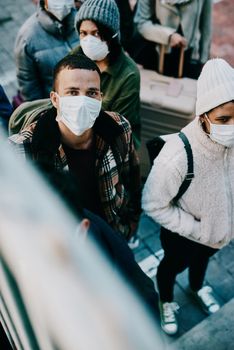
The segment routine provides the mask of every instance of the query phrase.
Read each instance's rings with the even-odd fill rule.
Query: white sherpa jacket
[[[188,138],[192,148],[194,161],[194,172],[195,176],[186,192],[175,205],[170,202],[176,195],[187,171],[187,156],[182,142],[178,136],[174,135],[166,143],[155,161],[143,190],[142,205],[144,211],[149,216],[166,228],[187,238],[214,248],[220,248],[229,243],[234,237],[234,147],[228,148],[212,141],[202,128],[199,119],[197,118],[182,129]]]

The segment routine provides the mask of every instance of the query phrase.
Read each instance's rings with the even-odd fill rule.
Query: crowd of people
[[[210,257],[234,239],[234,69],[223,59],[208,59],[211,39],[211,0],[139,0],[135,2],[107,0],[85,0],[81,1],[65,0],[40,0],[37,5],[37,11],[20,27],[15,44],[15,58],[20,98],[25,102],[14,111],[2,88],[0,90],[0,121],[6,131],[9,123],[10,135],[8,139],[16,156],[27,162],[31,161],[45,179],[60,195],[81,222],[84,228],[97,242],[143,298],[152,314],[167,334],[172,335],[178,331],[173,289],[177,274],[188,268],[191,293],[207,313],[214,313],[220,309],[211,287],[204,284],[204,278]],[[179,199],[175,199],[187,173],[187,161],[184,146],[177,134],[169,139],[156,159],[145,184],[142,184],[138,151],[141,143],[140,98],[140,83],[139,64],[148,69],[158,70],[159,52],[163,45],[166,49],[165,74],[175,77],[180,48],[185,48],[184,76],[197,79],[197,95],[195,117],[193,121],[182,129],[190,146],[194,171],[194,176],[187,190]],[[161,225],[161,243],[164,250],[164,257],[160,263],[156,278],[158,295],[153,283],[139,268],[128,245],[134,239],[142,210],[157,223]]]

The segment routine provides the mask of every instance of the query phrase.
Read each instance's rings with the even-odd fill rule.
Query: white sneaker
[[[209,314],[212,314],[216,312],[220,309],[220,306],[218,302],[215,298],[213,294],[212,295],[213,291],[212,288],[209,286],[204,286],[198,291],[194,293],[194,294],[201,305],[204,311]]]
[[[159,301],[159,306],[161,321],[161,327],[165,333],[166,333],[169,335],[174,335],[178,330],[178,326],[175,314],[178,311],[179,307],[177,303],[173,302],[169,303],[170,302],[161,303],[163,302]]]
[[[128,245],[130,249],[135,249],[139,246],[140,242],[139,238],[135,235],[136,236],[131,237],[128,242]]]

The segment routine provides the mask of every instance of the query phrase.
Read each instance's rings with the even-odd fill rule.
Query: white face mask
[[[234,124],[228,125],[223,125],[215,124],[211,123],[207,115],[205,113],[205,116],[208,121],[210,125],[210,135],[209,135],[212,140],[224,146],[229,147],[233,147],[234,145]]]
[[[62,97],[58,96],[59,98],[59,109],[58,114],[56,120],[64,123],[70,130],[74,134],[78,136],[82,135],[85,131],[89,129],[93,126],[95,121],[99,114],[101,109],[102,102],[96,99],[85,96],[68,96]]]
[[[85,55],[94,61],[100,61],[102,60],[108,55],[109,51],[108,47],[106,42],[101,40],[100,38],[97,38],[92,35],[87,35],[86,37],[80,40],[80,45]]]
[[[61,21],[70,13],[72,8],[74,8],[74,0],[48,0],[48,6],[47,10],[54,15],[57,19]]]

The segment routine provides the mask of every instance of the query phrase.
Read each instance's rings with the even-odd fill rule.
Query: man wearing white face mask
[[[33,159],[46,176],[69,170],[75,184],[81,189],[80,198],[84,207],[99,215],[107,221],[116,231],[120,232],[127,238],[131,236],[136,228],[140,212],[140,184],[139,161],[134,148],[130,126],[127,120],[118,114],[111,112],[106,113],[101,109],[102,103],[102,95],[100,91],[100,71],[96,64],[84,55],[68,55],[55,66],[53,90],[50,95],[53,106],[42,112],[42,117],[38,116],[38,121],[30,125],[21,132],[10,137],[11,142],[23,157],[28,156]]]
[[[61,0],[46,0],[45,3],[45,9],[49,12],[60,21],[61,21],[70,13],[72,8],[74,8],[74,1],[72,0],[65,0],[67,1]]]
[[[210,60],[205,64],[199,77],[197,87],[196,118],[182,130],[189,140],[193,155],[194,177],[186,192],[176,203],[173,201],[185,177],[187,170],[187,158],[183,144],[178,136],[174,135],[165,145],[155,161],[143,191],[142,206],[146,214],[161,225],[161,241],[164,252],[164,257],[159,266],[157,274],[157,281],[160,297],[161,326],[166,333],[173,334],[178,330],[173,299],[173,291],[176,275],[189,267],[189,282],[192,294],[199,302],[207,313],[214,313],[219,309],[219,305],[213,296],[211,287],[203,285],[205,274],[209,259],[216,251],[229,243],[234,237],[234,69],[225,61],[219,58]]]
[[[74,27],[74,20],[76,12],[74,2],[74,0],[41,0],[37,7],[37,11],[29,18],[26,21],[20,29],[17,36],[14,49],[19,89],[21,95],[24,100],[34,100],[48,97],[52,86],[52,75],[53,69],[57,62],[70,52],[79,42]]]

